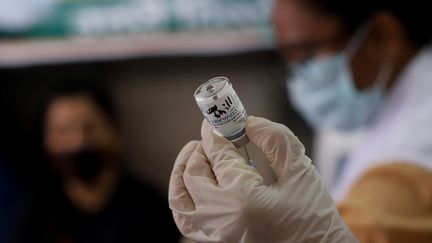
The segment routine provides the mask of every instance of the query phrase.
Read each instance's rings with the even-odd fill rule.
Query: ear
[[[376,58],[378,58],[380,63],[388,63],[395,59],[399,54],[401,50],[407,43],[406,34],[402,24],[391,12],[387,11],[379,11],[372,16],[370,24],[371,41],[373,45],[376,52],[375,53]]]

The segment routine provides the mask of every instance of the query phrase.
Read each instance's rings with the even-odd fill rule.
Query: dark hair
[[[72,97],[77,96],[84,95],[90,98],[92,102],[96,105],[114,127],[118,127],[118,118],[117,113],[111,100],[107,90],[102,87],[99,83],[93,82],[78,82],[66,82],[54,85],[48,90],[48,94],[42,104],[40,117],[42,123],[40,124],[42,129],[45,122],[46,114],[50,104],[56,99],[66,97]]]
[[[339,18],[344,22],[347,32],[350,33],[354,32],[358,27],[374,14],[380,11],[387,11],[391,13],[400,21],[409,37],[414,44],[420,46],[426,45],[431,40],[432,34],[432,29],[430,25],[430,11],[428,5],[431,4],[424,0],[341,0],[297,0],[314,10],[315,10],[325,14],[329,14]]]

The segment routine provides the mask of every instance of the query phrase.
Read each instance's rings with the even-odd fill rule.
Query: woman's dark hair
[[[46,114],[50,104],[57,98],[72,97],[83,95],[88,97],[106,117],[111,124],[115,127],[118,127],[118,119],[116,111],[109,94],[108,95],[108,91],[97,82],[73,82],[69,81],[69,82],[60,83],[53,86],[49,88],[48,93],[45,98],[41,105],[41,111],[39,115],[42,120],[41,121],[42,130],[45,120]]]
[[[424,0],[298,0],[307,7],[325,14],[329,14],[339,18],[344,22],[347,32],[352,33],[372,15],[380,11],[387,11],[394,15],[398,19],[405,29],[406,33],[414,44],[420,46],[426,45],[431,40],[432,34],[432,28],[430,24],[430,13],[429,2]]]

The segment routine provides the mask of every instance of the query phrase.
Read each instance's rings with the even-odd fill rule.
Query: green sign
[[[68,0],[59,3],[53,12],[24,33],[28,36],[80,36],[119,35],[139,33],[154,32],[197,31],[216,29],[230,29],[254,27],[268,27],[271,4],[271,0]]]

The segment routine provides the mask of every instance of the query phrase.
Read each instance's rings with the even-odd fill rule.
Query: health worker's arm
[[[349,226],[360,242],[377,243],[383,243],[387,242],[396,243],[401,243],[412,242],[421,243],[432,242],[432,172],[424,168],[408,163],[391,163],[373,168],[366,172],[352,187],[344,200],[340,203],[339,208],[341,214],[344,220]]]

